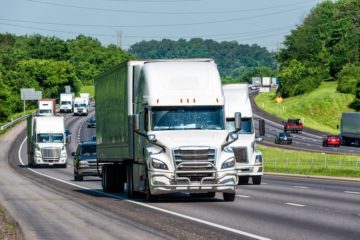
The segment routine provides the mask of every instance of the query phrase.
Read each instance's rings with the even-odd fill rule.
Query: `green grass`
[[[280,118],[285,120],[289,118],[301,118],[304,122],[304,126],[325,132],[336,134],[340,131],[336,128],[338,124],[339,126],[342,112],[349,112],[354,111],[348,107],[349,103],[353,101],[354,96],[350,94],[344,94],[336,92],[337,82],[323,82],[319,88],[309,93],[298,96],[287,98],[280,104],[275,102],[275,92],[266,93],[262,93],[255,98],[256,104],[265,111]]]
[[[257,149],[261,151],[263,155],[263,159],[266,172],[289,173],[300,174],[330,176],[353,177],[360,177],[360,155],[349,155],[329,154],[310,152],[287,150],[257,145]]]
[[[32,109],[30,110],[28,110],[24,112],[18,113],[13,114],[8,117],[8,121],[4,122],[0,122],[0,127],[11,121],[13,119],[15,119],[25,115],[33,113],[36,110]],[[0,129],[0,135],[4,134],[7,130],[11,128],[10,126],[9,128],[2,131]],[[12,125],[14,126],[17,124]]]
[[[93,97],[95,96],[94,89],[95,91],[94,86],[95,85],[86,85],[88,86],[84,86],[80,89],[80,93],[88,93],[91,94],[89,95]]]

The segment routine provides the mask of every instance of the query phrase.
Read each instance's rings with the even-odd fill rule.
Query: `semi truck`
[[[66,168],[67,164],[67,154],[65,146],[66,140],[65,134],[64,119],[62,116],[36,116],[30,115],[27,120],[27,138],[28,160],[28,165],[33,167],[42,166],[58,166]]]
[[[74,94],[75,93],[61,93],[60,96],[60,111],[61,113],[66,112],[72,113],[73,112]]]
[[[238,179],[238,184],[247,184],[251,176],[252,180],[252,183],[257,185],[261,183],[264,167],[263,168],[262,153],[256,149],[256,143],[254,142],[263,140],[260,137],[265,135],[265,121],[259,118],[259,136],[255,135],[254,121],[248,89],[248,84],[229,84],[223,86],[223,89],[225,97],[225,107],[226,123],[228,131],[230,132],[235,130],[235,121],[234,116],[236,112],[241,113],[241,128],[238,132],[237,140],[233,143],[226,147],[226,151],[233,152],[236,160],[236,168]]]
[[[87,116],[88,114],[88,102],[87,104],[86,99],[79,97],[75,97],[74,101],[74,105],[73,114],[76,115],[83,115]]]
[[[90,94],[88,93],[80,93],[80,98],[84,99],[84,101],[85,101],[88,106],[90,102]]]
[[[56,114],[56,100],[54,99],[42,99],[38,100],[38,115],[43,116],[51,116]]]
[[[235,117],[235,131],[230,132],[226,129],[224,108],[225,102],[222,90],[220,76],[215,62],[210,59],[178,59],[176,60],[131,60],[123,63],[111,69],[95,78],[95,95],[97,103],[96,117],[97,121],[96,139],[97,143],[97,161],[104,164],[102,170],[102,189],[107,192],[123,192],[125,182],[130,199],[140,193],[145,196],[148,201],[156,200],[162,194],[178,192],[183,192],[198,196],[214,197],[216,192],[222,193],[224,201],[234,201],[237,182],[237,173],[235,169],[235,153],[227,151],[226,147],[237,139],[241,118],[237,113]]]
[[[341,136],[341,143],[344,145],[353,145],[359,148],[360,144],[360,112],[345,112],[343,113],[342,113],[340,134]]]

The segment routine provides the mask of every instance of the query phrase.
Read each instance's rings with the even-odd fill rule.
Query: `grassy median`
[[[276,103],[275,98],[275,92],[266,93],[262,93],[255,98],[255,101],[258,107],[271,114],[285,120],[289,118],[300,118],[304,120],[304,125],[307,127],[330,133],[336,134],[340,131],[335,127],[340,124],[340,121],[342,112],[349,112],[353,111],[348,107],[349,103],[353,101],[355,95],[339,93],[336,90],[337,82],[323,82],[319,88],[309,93],[284,99],[282,103]]]
[[[330,176],[353,177],[360,177],[360,155],[344,155],[301,151],[287,150],[259,145],[257,145],[257,149],[261,151],[263,155],[263,159],[265,167],[265,172],[289,173],[300,174]]]

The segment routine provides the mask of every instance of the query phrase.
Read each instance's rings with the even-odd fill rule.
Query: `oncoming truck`
[[[67,158],[67,154],[65,146],[65,135],[64,118],[61,116],[34,116],[30,115],[27,120],[27,138],[28,160],[28,165],[33,167],[42,166],[57,166],[61,167],[66,168],[67,164],[66,162]]]
[[[236,169],[238,177],[238,184],[247,184],[251,176],[253,184],[261,184],[261,180],[263,173],[263,165],[261,152],[256,150],[255,145],[255,140],[261,140],[261,138],[256,138],[254,126],[254,121],[248,90],[248,84],[231,84],[223,86],[223,89],[225,97],[225,111],[227,128],[230,132],[235,130],[235,123],[234,114],[237,112],[241,113],[241,128],[238,132],[238,137],[236,141],[227,147],[227,150],[234,153],[236,161]],[[260,119],[259,122],[259,136],[265,136],[265,126],[264,120]]]
[[[102,189],[107,192],[124,191],[125,181],[130,199],[139,193],[145,193],[147,201],[154,201],[160,194],[182,192],[210,197],[214,197],[216,192],[222,193],[225,201],[234,201],[237,182],[237,174],[235,170],[235,157],[233,152],[226,151],[226,147],[236,140],[239,127],[240,115],[236,115],[236,131],[229,133],[225,124],[224,97],[222,91],[220,76],[214,61],[210,59],[180,59],[172,60],[127,61],[102,74],[95,78],[95,93],[97,105],[96,115],[97,125],[96,135],[97,147],[97,161],[103,164]]]

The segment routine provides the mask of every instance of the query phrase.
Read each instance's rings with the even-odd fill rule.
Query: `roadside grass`
[[[23,116],[29,114],[33,113],[36,110],[34,109],[30,109],[32,110],[28,110],[24,112],[18,113],[13,114],[8,117],[8,121],[4,122],[0,122],[0,127],[15,119]],[[4,134],[8,129],[12,129],[10,128],[14,126],[18,123],[15,123],[14,125],[4,130],[0,130],[0,135]]]
[[[265,168],[265,172],[287,173],[313,175],[348,177],[360,177],[360,155],[352,155],[330,154],[311,152],[288,150],[265,146],[261,145],[257,145],[257,149],[261,151],[263,155],[263,159]]]
[[[94,97],[95,96],[94,89],[94,85],[85,85],[87,86],[83,86],[80,90],[80,93],[89,93],[91,97]]]
[[[10,222],[2,208],[0,208],[0,239],[9,240],[17,239],[16,238],[16,230],[14,225]]]
[[[274,91],[267,93],[262,93],[255,98],[256,105],[265,111],[282,119],[286,120],[289,118],[301,118],[304,122],[304,126],[321,131],[336,134],[339,132],[336,125],[340,125],[341,116],[342,112],[353,112],[353,110],[348,107],[349,103],[353,101],[354,97],[353,95],[349,94],[338,93],[336,90],[337,82],[323,82],[319,88],[309,93],[298,96],[286,98],[280,104],[275,102],[275,93]]]

